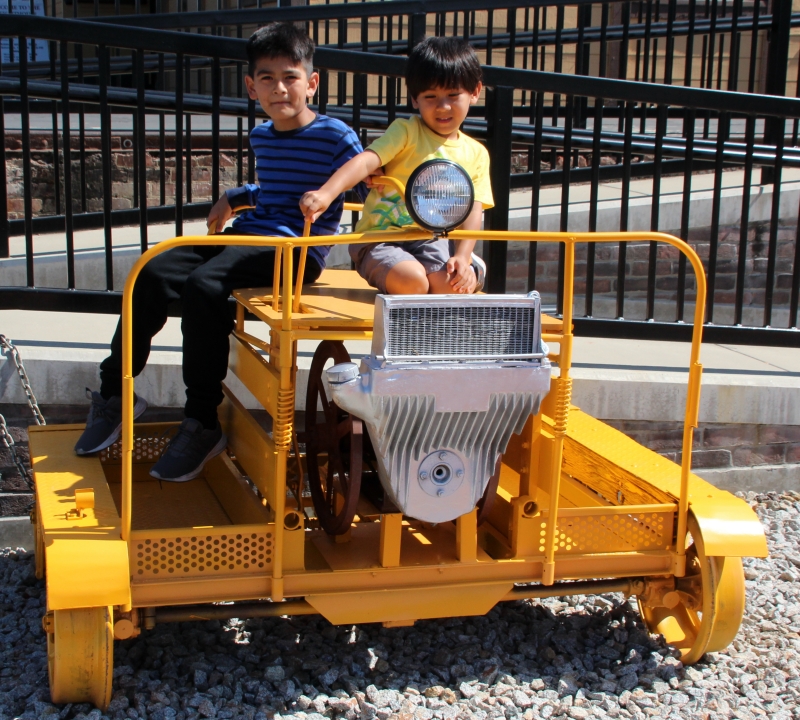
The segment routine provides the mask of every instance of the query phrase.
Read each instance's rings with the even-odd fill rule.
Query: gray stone
[[[265,678],[271,682],[277,683],[285,679],[285,671],[283,667],[279,665],[273,665],[267,667],[264,674]]]

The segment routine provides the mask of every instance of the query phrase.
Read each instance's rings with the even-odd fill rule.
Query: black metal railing
[[[112,15],[100,15],[110,7],[91,0],[62,5],[63,17],[92,17],[99,21],[160,29],[184,30],[230,37],[245,37],[267,19],[303,22],[318,44],[336,48],[401,54],[424,33],[460,35],[469,40],[481,54],[485,64],[545,70],[771,94],[797,94],[798,59],[790,56],[788,38],[791,27],[800,27],[800,13],[791,13],[791,3],[774,0],[667,0],[663,2],[599,2],[591,0],[409,0],[333,3],[320,0],[283,7],[261,0],[197,0],[193,3],[159,0],[114,6]],[[774,67],[764,72],[769,61]]]
[[[800,266],[797,238],[798,193],[793,172],[800,162],[797,138],[798,99],[509,67],[485,66],[486,100],[468,119],[464,129],[490,149],[496,207],[486,214],[487,227],[538,229],[663,229],[695,242],[706,264],[709,278],[709,340],[799,345],[797,318]],[[244,70],[244,40],[210,34],[20,16],[4,18],[2,33],[25,47],[31,37],[46,40],[49,50],[46,64],[25,54],[0,69],[0,110],[6,142],[0,160],[7,179],[20,176],[18,198],[8,182],[0,211],[0,257],[9,257],[15,238],[25,239],[15,254],[26,264],[20,282],[0,288],[0,306],[113,312],[119,305],[115,288],[115,227],[138,224],[138,249],[148,248],[155,223],[169,222],[180,235],[186,221],[202,218],[223,188],[254,178],[246,134],[257,121],[256,106],[239,91]],[[576,320],[577,333],[681,339],[688,334],[683,322],[693,302],[693,284],[683,262],[647,245],[616,248],[611,256],[596,257],[593,246],[579,248],[582,313]],[[391,49],[371,53],[323,46],[315,57],[322,78],[314,106],[351,124],[366,142],[409,108],[401,79],[406,61]],[[486,249],[492,291],[537,289],[558,304],[563,257],[549,257],[549,248],[521,248],[493,242]],[[88,290],[78,281],[76,232],[102,227],[103,285]],[[41,286],[39,267],[45,255],[65,262],[64,288]],[[44,233],[64,234],[63,250],[36,251],[36,239]],[[646,223],[636,219],[635,183],[647,183]],[[608,36],[611,23],[583,26],[584,38]],[[438,3],[392,2],[404,12],[447,5]],[[264,21],[285,13],[308,13],[309,7],[260,11]],[[611,180],[622,186],[613,201],[603,199]],[[363,20],[365,7],[384,3],[347,5]],[[771,198],[765,211],[754,206],[756,195]],[[674,201],[668,214],[663,197],[669,184]],[[410,37],[421,37],[429,20],[426,15]],[[708,221],[696,215],[703,202],[709,206]],[[586,218],[578,224],[576,197]],[[450,31],[447,13],[438,29]]]

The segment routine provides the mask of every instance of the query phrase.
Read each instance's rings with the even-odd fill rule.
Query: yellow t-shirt
[[[475,201],[482,203],[484,209],[494,206],[489,174],[489,156],[487,151],[480,143],[459,131],[456,139],[447,140],[429,129],[418,115],[407,119],[396,119],[383,135],[372,143],[368,148],[379,156],[386,174],[406,184],[412,172],[423,162],[433,159],[445,159],[453,161],[465,169],[472,179],[475,192]],[[363,215],[356,227],[356,233],[414,224],[398,191],[389,185],[381,188],[373,188],[365,201]]]

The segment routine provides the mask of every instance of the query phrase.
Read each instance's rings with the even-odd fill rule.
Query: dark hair
[[[432,88],[462,88],[471,93],[475,91],[482,77],[480,63],[474,49],[463,39],[451,37],[428,37],[418,44],[409,55],[406,70],[406,82],[410,96],[415,98],[421,93]]]
[[[313,57],[315,46],[313,41],[305,31],[292,24],[275,22],[262,27],[255,31],[248,40],[246,50],[249,64],[248,75],[253,76],[257,62],[264,57],[270,58],[281,57],[290,58],[295,64],[303,65],[309,77],[313,71]]]

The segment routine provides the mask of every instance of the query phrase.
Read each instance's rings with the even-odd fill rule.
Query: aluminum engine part
[[[520,432],[529,416],[537,412],[542,398],[549,390],[551,368],[541,341],[539,295],[533,292],[527,296],[377,296],[372,354],[362,360],[357,378],[352,364],[329,369],[327,379],[335,404],[365,421],[376,453],[381,484],[391,500],[407,516],[430,522],[447,522],[471,511],[480,499],[512,434]]]

